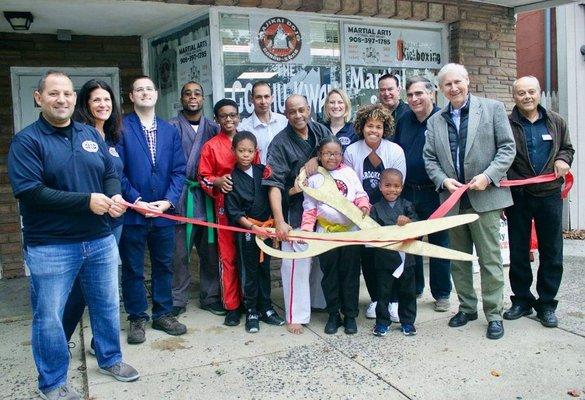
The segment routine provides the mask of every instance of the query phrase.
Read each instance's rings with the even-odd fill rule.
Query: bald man
[[[288,120],[288,125],[279,133],[275,136],[268,148],[267,164],[271,169],[271,176],[263,180],[263,185],[269,186],[269,200],[275,222],[276,232],[285,237],[290,230],[299,228],[301,224],[303,195],[301,189],[295,182],[301,168],[307,164],[307,171],[316,169],[316,161],[315,157],[318,143],[325,137],[332,134],[324,125],[310,120],[311,109],[305,97],[297,94],[293,94],[287,98],[285,105],[285,115]],[[297,334],[302,333],[302,324],[308,323],[310,318],[310,288],[309,277],[312,271],[309,266],[301,268],[295,263],[283,259],[281,270],[285,300],[285,305],[287,328],[291,333]],[[283,248],[290,242],[283,242]]]
[[[523,179],[554,172],[557,179],[551,182],[512,188],[513,206],[506,209],[508,221],[510,248],[510,266],[509,275],[512,291],[512,307],[504,313],[504,319],[513,320],[532,313],[532,307],[536,310],[539,321],[546,327],[555,327],[559,324],[555,312],[557,304],[556,295],[560,285],[563,269],[562,209],[563,205],[560,193],[565,175],[569,172],[574,153],[566,123],[559,115],[539,105],[541,89],[538,80],[530,75],[515,81],[513,85],[513,97],[516,104],[509,118],[516,144],[517,152],[508,174],[509,179]],[[536,288],[538,299],[530,291],[533,278],[529,257],[531,228],[531,220],[534,219],[539,246],[539,263]]]

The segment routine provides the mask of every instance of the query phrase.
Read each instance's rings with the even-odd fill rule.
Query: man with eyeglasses
[[[175,222],[164,218],[154,218],[158,214],[172,212],[179,201],[185,179],[185,161],[181,138],[177,129],[155,115],[155,105],[159,94],[152,80],[145,75],[134,79],[129,96],[135,111],[124,118],[123,125],[123,134],[117,150],[124,163],[124,170],[121,178],[123,197],[129,201],[153,212],[143,214],[133,211],[126,212],[120,244],[120,254],[122,261],[122,289],[125,309],[128,314],[129,326],[126,339],[129,344],[138,344],[145,341],[145,325],[149,318],[147,313],[148,305],[144,282],[144,255],[148,243],[152,272],[152,328],[163,331],[170,335],[183,335],[186,331],[186,326],[178,322],[172,314],[173,309],[172,290],[172,264],[175,234]]]
[[[179,111],[177,116],[168,122],[178,129],[186,162],[186,181],[175,211],[179,215],[213,222],[213,211],[212,200],[201,189],[197,180],[197,170],[203,145],[218,133],[219,127],[216,123],[203,115],[204,97],[203,87],[197,82],[191,81],[184,84],[181,90],[181,102],[183,109]],[[225,315],[225,310],[221,303],[217,249],[214,229],[195,225],[176,224],[175,229],[175,251],[173,261],[173,315],[177,316],[185,312],[188,299],[188,290],[191,283],[191,276],[189,270],[189,257],[194,244],[199,258],[200,291],[199,296],[200,307],[216,315]]]

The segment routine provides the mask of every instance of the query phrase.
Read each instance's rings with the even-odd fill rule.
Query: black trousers
[[[397,295],[398,305],[398,313],[401,324],[414,324],[416,317],[417,310],[416,299],[416,289],[415,272],[413,266],[407,264],[399,278],[396,278],[392,275],[402,262],[399,252],[382,249],[375,249],[374,254],[374,261],[378,286],[378,297],[376,311],[376,323],[390,325],[391,323],[388,307],[393,295]]]
[[[319,255],[320,266],[324,274],[321,284],[327,305],[326,312],[333,313],[340,311],[347,317],[357,317],[358,313],[359,289],[359,284],[360,270],[359,266],[360,246],[353,245],[351,246],[344,246]]]
[[[368,293],[370,296],[371,302],[378,302],[378,280],[376,270],[374,263],[374,252],[375,248],[363,246],[360,249],[361,268]],[[390,299],[391,302],[398,302],[398,293],[393,289]]]
[[[270,256],[264,253],[264,260],[260,264],[260,250],[255,241],[255,235],[247,233],[235,233],[236,249],[236,261],[244,299],[243,303],[246,310],[251,310],[262,313],[272,309],[271,298],[270,269]]]
[[[522,191],[514,190],[513,195],[514,205],[506,209],[508,224],[510,251],[510,265],[509,276],[513,294],[510,298],[514,304],[528,307],[532,306],[538,311],[546,309],[556,309],[557,303],[556,297],[561,281],[563,270],[562,208],[563,204],[559,193],[544,197],[537,197]],[[533,274],[529,257],[530,247],[531,221],[534,217],[538,241],[539,261],[536,290],[539,298],[535,298],[530,289],[533,281]]]

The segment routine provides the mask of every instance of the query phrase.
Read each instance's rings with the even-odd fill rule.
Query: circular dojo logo
[[[109,153],[114,157],[118,157],[119,159],[119,155],[115,147],[109,147]]]
[[[267,19],[262,25],[258,35],[258,43],[263,53],[272,60],[278,62],[286,62],[295,58],[300,52],[302,44],[302,35],[298,28],[293,22],[286,18],[278,17]]]
[[[97,152],[98,150],[98,145],[96,142],[89,140],[85,140],[87,141],[82,142],[82,148],[88,152]]]

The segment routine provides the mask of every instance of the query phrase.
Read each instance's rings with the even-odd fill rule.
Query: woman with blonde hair
[[[358,140],[357,136],[352,123],[350,122],[351,114],[351,105],[348,95],[341,89],[332,89],[328,94],[325,100],[324,113],[323,112],[324,125],[338,138],[342,145],[342,150],[345,151],[348,146]]]

